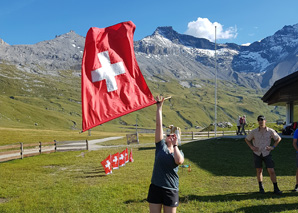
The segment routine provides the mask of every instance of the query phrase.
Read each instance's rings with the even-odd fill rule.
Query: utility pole
[[[214,115],[215,121],[214,128],[215,138],[217,135],[217,60],[216,47],[217,49],[216,42],[216,25],[215,27],[215,117]]]

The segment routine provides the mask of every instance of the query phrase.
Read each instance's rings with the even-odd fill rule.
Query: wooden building
[[[265,94],[262,98],[263,101],[269,105],[280,106],[285,106],[286,108],[286,124],[292,123],[293,122],[298,121],[298,71],[295,72],[283,78],[276,81],[273,85]]]

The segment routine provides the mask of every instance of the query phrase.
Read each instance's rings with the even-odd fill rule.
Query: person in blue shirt
[[[178,145],[178,140],[176,134],[170,134],[166,136],[166,139],[163,139],[162,111],[162,106],[165,98],[157,96],[156,98],[157,104],[156,119],[155,142],[156,148],[155,155],[155,159],[152,176],[147,199],[149,206],[150,212],[161,212],[162,208],[164,213],[171,212],[176,212],[177,207],[179,203],[179,197],[178,193],[179,189],[179,185],[178,166],[184,162],[184,157],[183,152],[179,150]]]
[[[296,175],[296,185],[294,190],[292,191],[297,192],[298,192],[298,140],[297,142],[298,136],[298,129],[296,129],[294,133],[293,140],[293,147],[295,148],[296,152],[296,168],[297,166]]]

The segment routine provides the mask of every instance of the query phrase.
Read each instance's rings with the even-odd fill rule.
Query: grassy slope
[[[59,71],[57,76],[51,75],[46,76],[41,74],[18,71],[15,67],[4,64],[0,64],[0,103],[1,107],[0,114],[0,126],[5,127],[15,127],[33,129],[74,129],[79,130],[81,126],[80,79],[77,72],[73,71]],[[164,108],[164,125],[174,124],[183,128],[192,128],[195,126],[207,126],[214,121],[214,82],[207,80],[194,79],[191,84],[199,84],[201,88],[184,88],[175,80],[173,79],[168,82],[147,81],[149,87],[154,95],[159,94],[166,96],[173,96],[172,100],[166,102]],[[268,106],[260,100],[264,91],[258,91],[246,88],[227,82],[219,81],[218,86],[218,121],[228,121],[234,123],[237,116],[244,114],[248,116],[248,121],[252,123],[259,114],[265,114],[268,121],[274,121],[279,118],[284,118],[284,109],[279,107],[276,111],[274,107]],[[154,123],[155,107],[151,106],[146,108],[114,120],[105,124],[111,131],[115,131],[115,128],[120,131],[120,127],[126,127],[122,124],[134,125],[137,117],[139,126],[146,128],[154,128]]]
[[[46,154],[21,160],[12,161],[0,164],[1,177],[0,186],[0,212],[99,212],[148,212],[148,205],[146,199],[152,173],[154,154],[154,146],[141,144],[137,147],[133,147],[134,162],[113,171],[112,175],[105,176],[100,162],[109,154],[122,151],[121,148],[106,149],[97,151],[85,152],[85,157],[81,156],[81,151]],[[180,147],[185,155],[185,164],[191,164],[191,173],[185,169],[179,168],[180,184],[180,201],[179,212],[297,212],[297,194],[289,192],[295,186],[295,152],[292,146],[291,139],[284,139],[273,152],[279,186],[284,191],[284,196],[276,196],[272,194],[273,187],[267,172],[264,172],[264,186],[267,193],[263,195],[257,194],[258,186],[253,168],[251,151],[242,139],[211,139],[185,144]]]

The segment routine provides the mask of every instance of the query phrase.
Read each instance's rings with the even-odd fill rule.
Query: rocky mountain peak
[[[158,27],[151,36],[155,36],[159,35],[165,38],[166,38],[176,44],[180,44],[186,46],[197,48],[208,49],[214,49],[214,43],[204,38],[199,38],[192,36],[184,34],[180,34],[174,30],[171,26],[167,26],[163,27]]]
[[[55,39],[56,38],[67,39],[82,38],[82,36],[78,35],[75,31],[71,30],[69,32],[61,35],[56,35]]]
[[[10,45],[5,42],[4,41],[4,40],[0,38],[0,45]]]
[[[164,27],[158,27],[154,32],[152,35],[160,35],[171,40],[173,40],[174,37],[174,39],[178,37],[179,37],[179,36],[177,32],[173,30],[172,26],[166,26]]]

